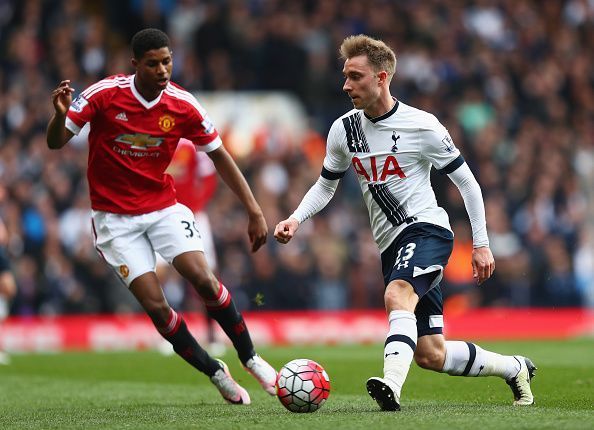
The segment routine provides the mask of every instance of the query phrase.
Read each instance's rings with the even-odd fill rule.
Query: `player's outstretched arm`
[[[275,229],[274,236],[278,242],[285,244],[289,242],[295,234],[299,226],[298,220],[290,216],[289,218],[278,223]]]
[[[325,207],[332,198],[340,180],[330,180],[321,176],[305,195],[295,212],[287,219],[278,223],[275,229],[274,235],[277,241],[284,244],[288,243],[294,235],[298,228],[300,223],[308,219]]]
[[[257,251],[267,240],[268,227],[261,208],[257,202],[247,182],[231,156],[222,145],[215,150],[208,153],[222,179],[237,196],[245,207],[249,217],[248,228],[248,234],[252,247],[252,252]]]
[[[73,134],[65,126],[66,115],[72,102],[72,94],[74,90],[70,85],[70,80],[63,80],[59,85],[52,93],[52,102],[54,106],[55,112],[48,124],[46,134],[47,144],[50,149],[60,149],[72,138]]]

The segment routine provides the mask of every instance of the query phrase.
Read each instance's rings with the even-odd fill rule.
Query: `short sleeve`
[[[438,171],[451,170],[444,173],[450,173],[460,166],[464,161],[459,151],[456,147],[448,131],[436,118],[432,116],[434,120],[433,126],[427,129],[423,129],[419,131],[423,157],[429,160]]]
[[[345,141],[346,137],[343,129],[342,122],[336,121],[332,126],[328,134],[326,150],[326,153],[323,164],[322,176],[329,180],[339,179],[344,175],[350,166],[353,154],[349,152]]]
[[[195,145],[197,150],[204,152],[210,152],[222,145],[222,141],[213,123],[209,117],[206,111],[192,95],[191,103],[188,104],[190,118],[188,122],[188,128],[187,133],[184,137],[191,141]]]

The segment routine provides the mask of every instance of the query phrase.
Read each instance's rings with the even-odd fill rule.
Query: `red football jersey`
[[[178,145],[171,162],[166,172],[173,177],[178,202],[187,206],[194,212],[201,212],[215,192],[217,182],[216,169],[212,161],[204,152],[197,152],[194,144],[186,139],[181,139]]]
[[[222,143],[216,130],[210,121],[204,109],[190,93],[170,82],[160,96],[150,102],[145,100],[134,86],[134,76],[116,75],[100,81],[89,87],[73,102],[67,116],[66,127],[77,135],[86,122],[90,122],[88,169],[87,175],[92,207],[95,210],[134,215],[146,213],[165,208],[176,203],[173,179],[165,171],[171,160],[180,138],[186,138],[203,151],[208,152],[218,148]]]

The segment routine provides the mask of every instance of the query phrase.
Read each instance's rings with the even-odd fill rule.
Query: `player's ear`
[[[134,68],[137,68],[138,64],[138,60],[136,58],[132,57],[131,59],[131,63]]]
[[[378,84],[380,84],[380,85],[387,81],[388,77],[388,73],[385,71],[381,71],[377,73],[378,80]]]

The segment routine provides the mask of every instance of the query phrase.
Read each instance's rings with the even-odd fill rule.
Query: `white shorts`
[[[170,264],[176,256],[189,251],[204,251],[202,240],[193,214],[190,209],[178,203],[164,209],[141,215],[125,215],[99,211],[93,211],[92,215],[95,246],[100,254],[114,269],[125,284],[129,287],[132,281],[142,274],[154,271],[156,263],[155,252],[162,256]]]
[[[208,266],[215,273],[217,266],[217,259],[211,227],[207,213],[203,211],[193,213],[195,217],[202,241],[205,256]],[[169,263],[157,253],[156,257],[157,261],[157,266],[159,267],[167,265]]]

